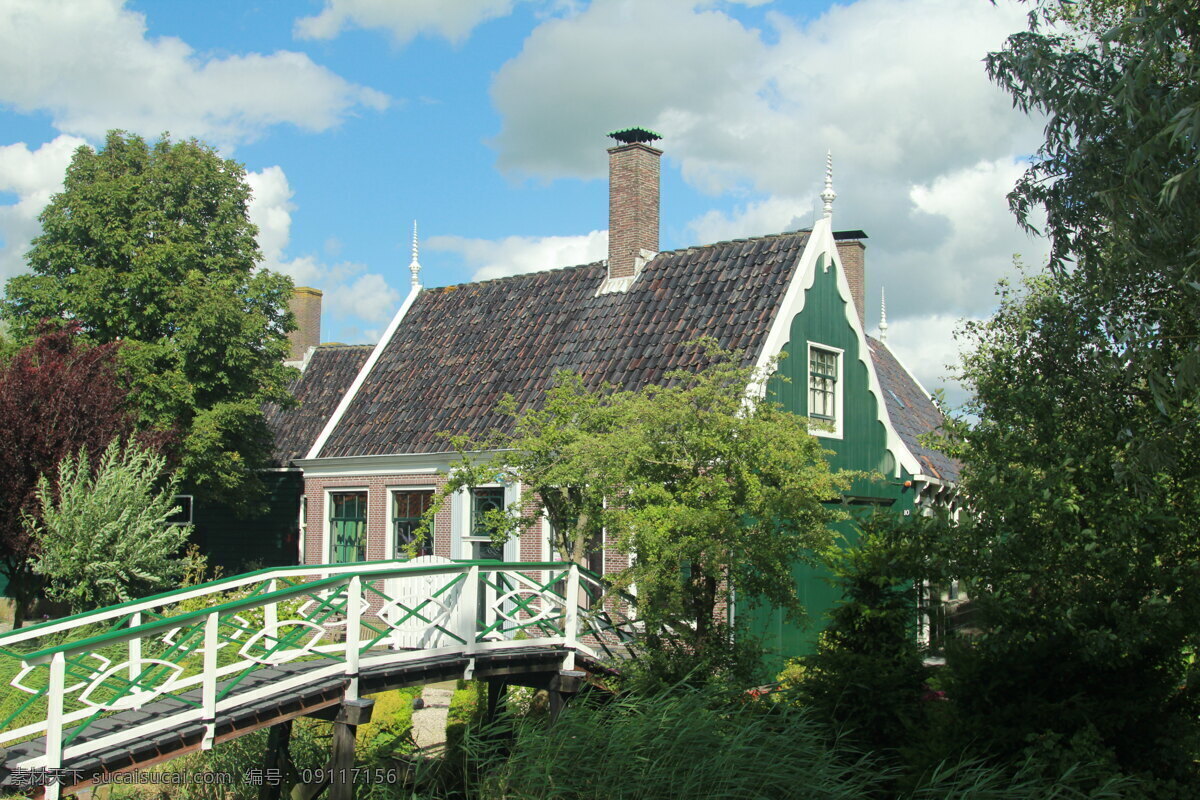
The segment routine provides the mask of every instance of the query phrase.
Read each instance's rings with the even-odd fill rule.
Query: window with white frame
[[[503,487],[475,487],[470,490],[471,508],[469,531],[466,537],[472,544],[470,557],[474,559],[504,560],[504,547],[493,542],[486,524],[486,515],[492,511],[503,511],[505,507],[505,491]]]
[[[808,417],[827,423],[833,428],[833,432],[823,431],[827,435],[839,435],[841,427],[842,372],[841,368],[842,352],[836,349],[810,343],[808,351]]]
[[[433,555],[432,538],[432,529],[421,541],[417,541],[417,531],[420,527],[425,514],[432,505],[434,492],[430,489],[410,490],[405,489],[393,491],[393,553],[396,558],[405,558],[410,551],[416,556]]]

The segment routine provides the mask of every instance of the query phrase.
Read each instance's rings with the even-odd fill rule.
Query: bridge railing
[[[633,621],[605,600],[605,587],[597,576],[575,565],[561,562],[440,561],[436,563],[395,561],[274,568],[242,575],[37,625],[0,635],[0,673],[9,684],[0,725],[0,747],[44,736],[44,753],[8,767],[56,769],[78,757],[143,736],[197,722],[203,724],[205,748],[212,746],[217,718],[238,706],[336,676],[344,676],[347,697],[357,697],[360,671],[375,664],[393,664],[443,654],[471,655],[504,648],[551,646],[564,649],[564,668],[572,668],[576,651],[596,657],[616,644],[628,644],[634,638]],[[101,723],[117,713],[169,698],[134,728]]]

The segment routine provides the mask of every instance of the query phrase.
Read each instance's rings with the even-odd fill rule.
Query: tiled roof
[[[698,348],[682,346],[704,334],[715,337],[724,348],[744,350],[750,363],[761,347],[810,234],[797,232],[662,253],[649,263],[629,291],[597,295],[606,273],[600,263],[428,290],[419,295],[319,455],[326,457],[448,451],[442,431],[479,436],[494,428],[506,429],[511,420],[495,413],[496,404],[508,392],[523,407],[539,402],[558,370],[570,369],[583,375],[591,386],[606,381],[632,390],[662,380],[664,373],[677,368],[700,368],[705,360]]]
[[[885,345],[872,337],[867,337],[874,365],[884,394],[887,411],[893,426],[904,443],[923,466],[923,472],[951,483],[959,479],[961,463],[939,451],[922,446],[918,440],[922,435],[939,430],[945,419],[942,413]]]
[[[314,350],[302,375],[293,382],[290,389],[300,405],[284,411],[274,404],[268,404],[264,410],[267,423],[274,436],[273,461],[286,466],[292,459],[304,457],[373,349],[373,345],[321,345]]]

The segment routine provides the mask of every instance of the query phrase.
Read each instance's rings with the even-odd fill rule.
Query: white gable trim
[[[866,368],[868,376],[868,389],[877,399],[877,419],[883,424],[886,434],[885,447],[896,456],[896,477],[901,467],[915,475],[922,471],[920,464],[898,435],[888,416],[883,392],[874,368],[868,343],[853,300],[833,235],[831,218],[826,217],[816,221],[785,294],[756,363],[756,368],[764,369],[771,359],[778,355],[789,340],[792,319],[803,310],[805,294],[814,284],[816,277],[816,265],[820,255],[827,255],[825,270],[831,263],[836,265],[836,281],[848,322],[854,332],[859,344],[859,360]],[[766,386],[764,382],[749,388],[760,397],[765,396]],[[850,371],[847,363],[844,371]]]
[[[414,283],[409,293],[377,344],[329,419],[307,454],[306,459],[318,458],[328,438],[340,422],[344,414],[356,396],[360,388],[394,335],[400,324],[422,289],[421,285]]]

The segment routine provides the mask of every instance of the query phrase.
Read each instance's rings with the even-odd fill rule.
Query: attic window
[[[810,344],[808,351],[808,415],[812,420],[826,423],[820,427],[814,427],[811,431],[814,435],[836,438],[842,438],[842,350],[818,344]]]
[[[809,412],[812,417],[824,420],[836,420],[836,392],[838,377],[837,353],[816,347],[810,347],[809,356]]]

